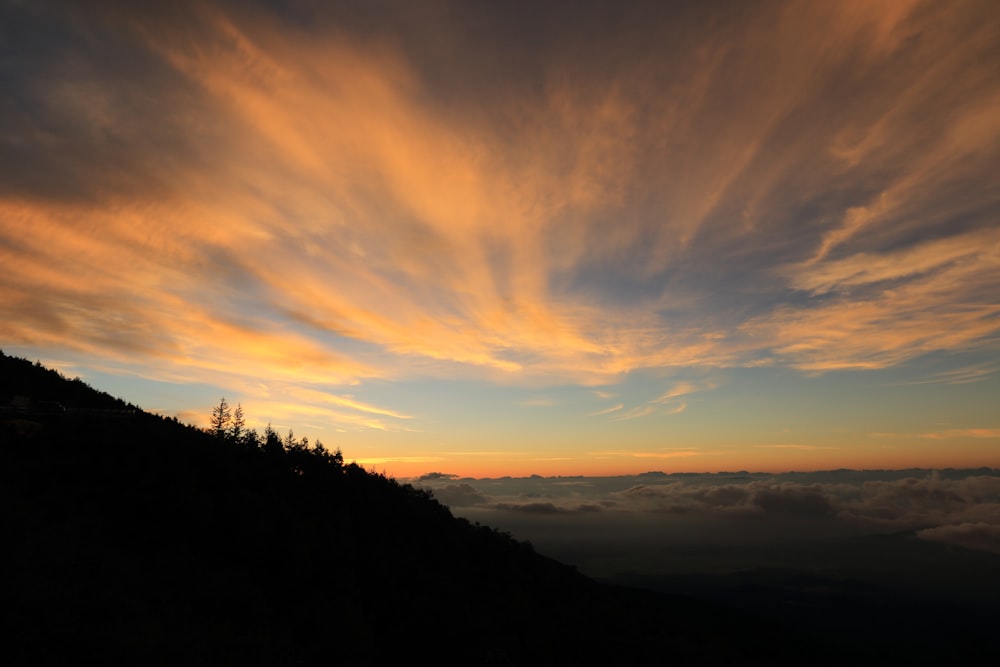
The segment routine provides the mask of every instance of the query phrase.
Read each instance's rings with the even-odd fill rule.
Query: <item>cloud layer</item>
[[[919,539],[958,545],[970,549],[1000,553],[1000,473],[992,469],[969,470],[839,471],[772,475],[756,473],[680,474],[651,473],[621,477],[458,479],[447,476],[415,480],[458,514],[511,530],[520,537],[562,549],[558,536],[550,543],[546,531],[566,532],[561,539],[584,546],[610,531],[619,542],[615,552],[624,555],[653,543],[665,549],[686,545],[715,545],[730,548],[768,544],[779,550],[804,540],[821,540],[912,531]],[[552,517],[541,522],[534,517]]]

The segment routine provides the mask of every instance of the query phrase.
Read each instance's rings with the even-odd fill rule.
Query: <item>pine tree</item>
[[[240,403],[234,411],[231,424],[229,428],[229,437],[233,442],[241,444],[245,438],[246,434],[246,426],[244,414]]]
[[[227,434],[229,425],[232,419],[232,415],[229,405],[223,396],[218,406],[213,409],[210,425],[212,433],[219,438],[225,438]]]
[[[269,422],[264,431],[262,448],[267,452],[272,453],[279,453],[283,451],[283,445],[281,436],[275,431],[270,422]]]
[[[256,429],[249,429],[245,434],[243,438],[243,444],[249,449],[260,449],[263,445],[263,441],[261,436]]]

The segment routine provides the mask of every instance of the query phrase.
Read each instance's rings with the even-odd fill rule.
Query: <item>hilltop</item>
[[[247,445],[152,414],[37,364],[0,354],[0,455],[6,603],[18,619],[9,628],[8,664],[330,664],[363,665],[430,659],[437,663],[471,665],[541,665],[630,663],[636,661],[708,664],[793,662],[813,653],[807,641],[792,642],[750,616],[684,598],[598,584],[502,532],[455,517],[428,492],[344,462],[340,453],[267,439]]]

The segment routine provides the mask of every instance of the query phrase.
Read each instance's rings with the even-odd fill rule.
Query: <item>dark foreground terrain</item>
[[[598,583],[496,530],[456,518],[429,493],[344,462],[340,454],[288,436],[206,432],[150,414],[30,362],[0,354],[0,528],[4,537],[1,585],[8,619],[3,664],[377,665],[401,662],[473,665],[754,664],[843,664],[888,646],[883,634],[853,639],[782,621],[741,606]],[[893,658],[927,659],[925,651],[894,645]]]

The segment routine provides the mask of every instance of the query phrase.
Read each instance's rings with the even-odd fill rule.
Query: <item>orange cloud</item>
[[[692,448],[686,448],[682,449],[662,450],[611,450],[590,452],[591,456],[603,458],[655,458],[659,459],[682,458],[706,455],[714,455],[717,453],[703,451]]]
[[[810,371],[891,366],[931,351],[973,349],[997,338],[997,201],[987,179],[997,166],[1000,102],[992,82],[996,20],[970,21],[990,4],[856,3],[843,4],[778,3],[745,16],[719,12],[715,29],[660,40],[668,20],[605,37],[617,59],[601,69],[575,64],[574,36],[552,35],[551,55],[515,94],[484,97],[478,88],[451,105],[434,97],[434,75],[403,39],[368,39],[340,28],[315,32],[249,11],[238,15],[200,5],[190,27],[137,12],[103,20],[143,45],[162,68],[142,88],[161,108],[146,122],[118,98],[121,89],[95,69],[77,81],[67,65],[52,65],[53,85],[39,96],[90,132],[143,151],[99,146],[91,165],[63,151],[89,201],[47,199],[34,190],[0,196],[0,339],[23,345],[70,348],[106,358],[146,359],[150,377],[169,371],[176,379],[255,377],[286,384],[291,398],[383,425],[408,416],[315,388],[385,378],[438,375],[530,384],[611,385],[638,368],[786,364]],[[695,387],[680,385],[646,405],[595,412],[625,419],[683,410]],[[714,298],[752,284],[745,304],[717,303]],[[808,302],[770,297],[787,288],[810,294]],[[727,281],[698,288],[713,266]],[[656,46],[649,56],[632,46],[639,37]],[[35,138],[38,153],[57,153]]]
[[[924,438],[935,439],[966,438],[995,438],[1000,439],[1000,429],[994,428],[967,428],[963,429],[952,429],[941,431],[926,433],[920,436]]]
[[[327,404],[350,409],[363,413],[380,416],[385,416],[397,419],[411,419],[411,416],[398,413],[398,412],[365,403],[352,398],[300,387],[289,387],[286,391],[293,397],[307,403],[314,403]]]
[[[883,368],[934,350],[972,349],[1000,333],[1000,306],[982,298],[995,288],[1000,262],[1000,231],[993,229],[924,242],[908,249],[880,254],[862,253],[844,259],[794,268],[793,284],[816,293],[841,293],[837,297],[801,307],[785,306],[768,315],[752,319],[742,326],[742,331],[754,339],[769,341],[777,355],[806,370],[828,370],[840,368]]]
[[[775,444],[771,445],[754,445],[755,448],[776,449],[787,449],[807,451],[822,450],[838,450],[842,448],[838,447],[822,446],[795,444]]]

